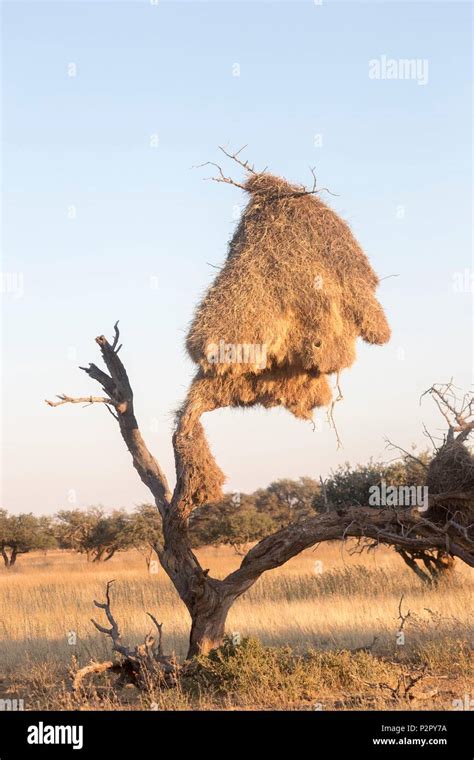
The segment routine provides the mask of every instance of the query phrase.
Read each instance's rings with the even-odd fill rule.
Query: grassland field
[[[0,569],[0,699],[22,699],[25,709],[459,709],[474,697],[472,658],[472,614],[474,582],[471,569],[458,563],[450,577],[436,588],[426,588],[392,549],[380,548],[370,553],[350,553],[354,545],[331,542],[301,554],[280,568],[265,574],[231,609],[226,631],[242,644],[227,647],[226,653],[203,664],[196,679],[170,690],[157,686],[144,695],[131,686],[115,691],[112,680],[102,676],[80,695],[72,694],[70,672],[89,661],[111,659],[111,641],[93,628],[90,617],[100,620],[101,611],[94,608],[93,599],[102,599],[107,580],[115,579],[111,605],[126,643],[140,643],[150,628],[146,612],[151,611],[163,624],[164,650],[182,660],[185,656],[190,623],[189,615],[161,567],[148,571],[143,555],[135,551],[115,556],[110,562],[89,564],[83,556],[61,550],[20,556],[14,569]],[[219,578],[238,566],[240,559],[231,547],[207,547],[197,550],[200,562]],[[406,617],[400,637],[399,605],[402,595],[401,612]],[[420,680],[411,687],[412,680],[421,674]]]

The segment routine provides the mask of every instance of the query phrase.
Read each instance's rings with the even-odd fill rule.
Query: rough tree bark
[[[200,564],[191,547],[188,529],[189,516],[198,502],[199,479],[193,469],[192,461],[187,461],[183,442],[186,432],[179,420],[173,437],[177,478],[176,488],[171,492],[165,475],[143,440],[134,412],[132,388],[125,368],[119,356],[119,332],[117,323],[112,344],[102,335],[96,338],[108,373],[93,364],[81,369],[100,384],[106,395],[101,397],[87,396],[78,398],[62,395],[55,401],[46,401],[51,407],[67,403],[104,404],[116,420],[138,475],[151,492],[163,522],[164,546],[156,549],[160,562],[187,608],[192,622],[189,642],[188,657],[207,653],[222,643],[228,612],[235,600],[250,588],[264,572],[281,565],[305,549],[323,541],[353,537],[370,539],[409,551],[442,550],[474,567],[474,544],[465,528],[451,520],[442,526],[434,524],[416,509],[375,509],[368,507],[354,507],[327,512],[290,525],[263,539],[246,554],[239,568],[222,580],[214,578]],[[456,494],[458,499],[464,495]]]

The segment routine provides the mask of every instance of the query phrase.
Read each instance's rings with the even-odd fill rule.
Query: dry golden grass
[[[291,645],[292,656],[320,649],[338,673],[355,674],[347,702],[339,674],[332,685],[327,676],[315,689],[322,701],[337,707],[356,708],[362,692],[366,694],[361,704],[364,708],[386,704],[388,687],[371,687],[371,682],[393,684],[405,667],[416,669],[427,662],[428,675],[422,682],[438,689],[428,705],[449,709],[453,700],[473,691],[470,661],[466,648],[472,637],[472,575],[467,567],[458,565],[450,581],[435,589],[426,589],[393,551],[380,548],[376,553],[352,556],[337,542],[310,550],[263,577],[230,611],[227,629],[276,648]],[[190,618],[163,571],[148,574],[143,557],[133,551],[100,565],[88,565],[83,557],[60,551],[22,556],[13,570],[0,570],[0,639],[2,655],[0,670],[0,696],[26,690],[31,704],[48,708],[66,709],[72,706],[66,673],[74,655],[82,665],[90,659],[109,659],[110,642],[92,628],[90,617],[100,617],[91,600],[102,598],[106,581],[114,577],[113,610],[128,644],[140,642],[149,628],[145,612],[152,611],[164,625],[164,642],[167,653],[185,654]],[[285,675],[280,688],[271,689],[259,663],[271,661],[268,651],[254,655],[257,676],[227,695],[177,690],[155,694],[153,701],[162,708],[178,709],[224,707],[306,707],[315,701],[314,695],[305,699],[295,675],[289,683]],[[239,559],[229,547],[198,549],[200,561],[220,578],[238,565]],[[397,645],[398,605],[403,593],[403,612],[412,611],[405,625],[405,645]],[[99,706],[117,710],[127,705],[127,697],[115,697],[110,690]],[[370,644],[375,636],[379,637],[370,655],[345,652]],[[68,644],[68,632],[76,632],[77,644]],[[317,665],[317,671],[329,667],[326,661]],[[416,703],[417,709],[429,706]]]

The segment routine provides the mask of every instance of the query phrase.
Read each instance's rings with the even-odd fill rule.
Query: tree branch
[[[245,190],[245,186],[235,181],[231,178],[224,175],[222,168],[215,162],[208,161],[198,165],[192,168],[201,168],[207,166],[213,166],[219,171],[219,176],[215,177],[208,177],[203,179],[208,180],[223,183],[230,184],[240,189]]]
[[[219,149],[229,158],[237,163],[248,172],[253,174],[257,174],[254,165],[250,165],[248,161],[243,161],[238,157],[241,152],[248,146],[244,145],[239,150],[232,154],[227,151],[224,147],[220,146],[219,145]]]
[[[56,407],[66,403],[76,404],[77,403],[82,403],[86,405],[90,405],[94,403],[104,403],[115,407],[115,403],[112,399],[105,397],[96,397],[92,396],[76,397],[71,397],[64,394],[60,394],[55,397],[59,399],[58,401],[44,400],[48,405],[52,407]]]
[[[49,406],[58,406],[64,403],[79,403],[83,401],[89,403],[103,403],[117,412],[113,415],[119,424],[121,434],[132,457],[134,466],[144,484],[149,488],[155,499],[156,504],[162,515],[168,509],[171,499],[171,494],[166,478],[157,461],[151,454],[146,445],[139,430],[133,407],[133,393],[127,373],[118,353],[121,347],[118,343],[120,335],[117,321],[114,326],[114,338],[111,345],[103,334],[95,339],[99,346],[108,374],[92,363],[87,367],[81,367],[90,377],[98,382],[106,393],[107,397],[80,397],[76,399],[65,394],[60,395],[58,402],[47,401]]]
[[[379,543],[415,550],[442,549],[460,558],[474,568],[474,542],[466,535],[460,536],[453,525],[438,526],[420,515],[417,509],[376,509],[368,507],[352,507],[346,509],[336,510],[292,524],[265,538],[250,550],[243,560],[239,569],[227,576],[222,583],[230,590],[241,588],[245,591],[262,573],[281,565],[305,549],[319,542],[331,540],[342,540],[349,537],[362,537],[374,539]]]
[[[448,426],[448,440],[454,439],[460,443],[466,441],[474,429],[474,394],[470,392],[465,393],[461,398],[459,395],[459,390],[453,383],[452,378],[448,383],[434,384],[423,393],[420,397],[420,404],[425,395],[430,395],[435,402],[440,412],[444,418]],[[459,433],[455,438],[454,433]]]
[[[318,194],[324,191],[334,196],[338,196],[327,188],[317,188],[317,180],[314,167],[310,167],[310,171],[313,179],[313,183],[311,189],[301,184],[301,189],[282,194],[281,197],[298,197]],[[247,190],[246,186],[237,182],[224,174],[221,166],[214,162],[208,161],[193,167],[194,168],[201,168],[207,166],[212,166],[216,168],[219,173],[217,177],[207,177],[206,180],[229,184],[245,191]],[[266,168],[261,172],[256,171],[254,165],[250,165],[249,161],[244,161],[239,158],[239,154],[248,146],[245,145],[233,154],[220,145],[219,148],[224,155],[234,161],[247,172],[254,175],[265,174]]]

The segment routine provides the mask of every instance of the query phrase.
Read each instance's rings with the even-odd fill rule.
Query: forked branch
[[[316,195],[323,191],[335,196],[337,195],[325,187],[323,188],[317,188],[317,180],[315,172],[315,167],[309,167],[313,181],[312,186],[309,190],[304,184],[300,186],[301,189],[278,194],[278,198],[294,198],[309,195]],[[207,177],[204,179],[208,180],[232,185],[246,192],[248,188],[243,184],[237,182],[230,177],[225,175],[221,166],[215,162],[207,161],[192,168],[201,168],[207,166],[212,166],[216,168],[219,176]],[[227,157],[235,162],[247,172],[255,176],[265,173],[266,168],[261,172],[256,171],[254,165],[251,165],[248,160],[244,161],[239,157],[241,152],[248,146],[245,145],[233,154],[220,145],[219,149]],[[256,194],[266,192],[266,190],[260,190],[256,188],[251,191]]]
[[[98,631],[112,639],[112,651],[117,653],[123,658],[119,661],[109,661],[102,663],[92,662],[75,673],[73,680],[73,689],[77,691],[82,685],[84,678],[88,675],[110,671],[121,674],[116,685],[123,685],[128,682],[133,684],[141,689],[145,689],[149,684],[151,679],[160,679],[168,685],[175,685],[178,667],[173,657],[163,655],[162,638],[162,626],[151,613],[147,613],[157,630],[156,636],[150,631],[145,637],[143,643],[132,648],[125,646],[122,642],[118,624],[113,615],[111,609],[110,589],[115,580],[107,581],[105,596],[105,602],[94,601],[94,606],[104,611],[110,627],[103,626],[92,618],[91,621]]]
[[[108,373],[91,363],[86,367],[79,368],[100,384],[106,396],[102,397],[87,396],[75,397],[65,394],[58,397],[59,401],[46,400],[46,404],[53,407],[68,403],[105,404],[119,424],[121,434],[133,459],[133,463],[141,479],[153,494],[158,508],[162,515],[169,505],[171,498],[171,494],[166,477],[155,458],[151,455],[140,433],[134,411],[133,393],[127,373],[118,353],[121,347],[119,343],[120,333],[117,321],[114,326],[114,338],[111,344],[102,334],[96,338]]]
[[[112,580],[107,582],[105,596],[107,600],[103,603],[94,600],[94,605],[98,608],[104,610],[108,621],[110,624],[110,628],[107,628],[98,623],[93,618],[91,621],[98,631],[111,637],[113,644],[113,650],[126,657],[130,656],[131,652],[128,648],[122,645],[121,641],[121,637],[117,623],[112,614],[110,606],[110,587],[116,581]]]
[[[420,398],[420,402],[424,397],[428,395],[432,397],[445,420],[448,426],[447,441],[455,440],[460,443],[466,441],[474,429],[474,395],[471,391],[462,395],[451,379],[448,383],[442,383],[434,384],[423,393]]]

